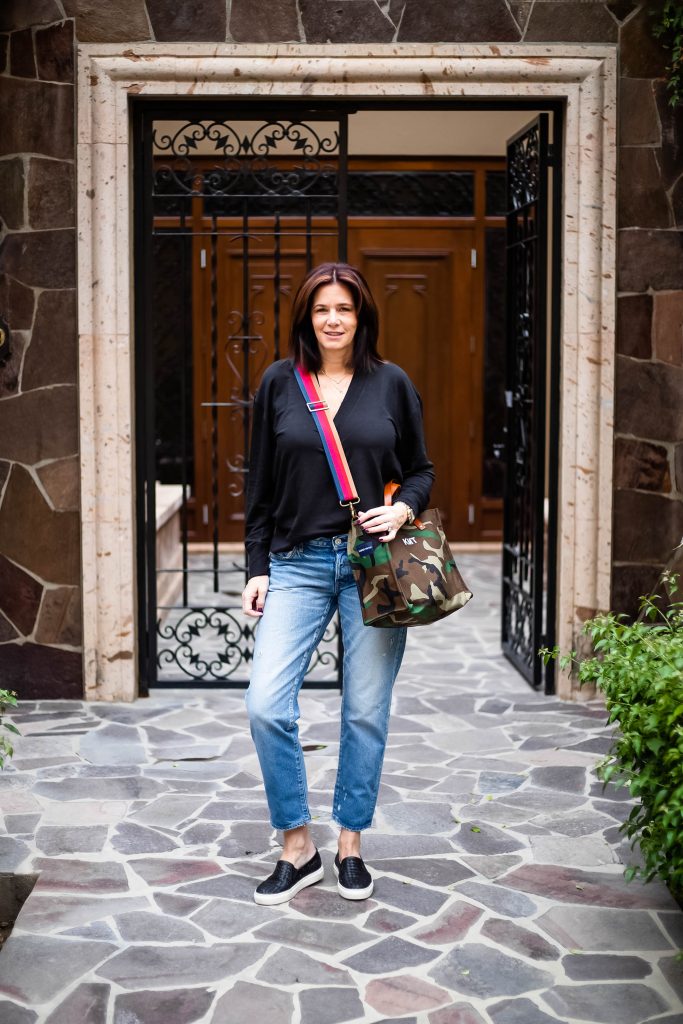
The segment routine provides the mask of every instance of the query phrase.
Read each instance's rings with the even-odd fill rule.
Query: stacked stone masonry
[[[61,3],[7,4],[0,13],[0,86],[4,114],[0,145],[0,310],[11,328],[12,357],[0,369],[0,633],[3,682],[26,696],[36,694],[79,697],[82,693],[79,490],[77,418],[77,352],[74,176],[74,22],[65,18]]]
[[[612,604],[617,610],[634,611],[638,595],[652,585],[683,533],[683,112],[669,107],[664,78],[667,54],[652,36],[648,3],[541,0],[530,2],[461,0],[457,5],[428,0],[204,0],[187,6],[170,0],[8,0],[0,11],[0,87],[6,116],[0,136],[0,308],[12,330],[13,356],[0,371],[0,638],[3,675],[24,697],[79,697],[83,691],[81,659],[77,423],[77,333],[75,311],[74,150],[74,41],[125,44],[145,41],[261,43],[291,41],[314,43],[393,42],[589,42],[619,44],[620,72],[619,252]]]
[[[670,107],[662,69],[667,59],[651,35],[646,7],[630,15],[626,4],[619,13],[627,15],[620,32],[620,151],[618,204],[619,246],[615,438],[613,604],[620,610],[633,610],[638,595],[655,583],[671,549],[680,542],[683,528],[683,234],[683,110]]]

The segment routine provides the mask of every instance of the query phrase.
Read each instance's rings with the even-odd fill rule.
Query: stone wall
[[[614,534],[612,603],[618,610],[633,611],[639,594],[653,586],[672,549],[683,537],[683,278],[683,108],[671,110],[665,84],[661,76],[667,58],[651,36],[646,12],[649,4],[625,20],[620,32],[620,147],[618,203],[619,246],[617,340]]]
[[[73,20],[65,20],[62,5],[50,0],[5,4],[0,10],[0,91],[3,113],[0,135],[0,311],[11,326],[13,354],[0,373],[0,686],[10,686],[26,697],[82,697],[76,306],[74,186],[74,71]]]
[[[175,0],[8,0],[0,12],[0,82],[4,110],[11,110],[0,137],[0,305],[13,330],[14,354],[0,375],[0,672],[22,695],[78,696],[82,687],[80,654],[75,289],[73,197],[73,34],[83,42],[195,41],[348,43],[353,42],[619,42],[621,55],[618,309],[616,411],[613,607],[633,612],[638,594],[651,585],[683,533],[683,220],[683,114],[669,109],[662,75],[667,57],[651,37],[646,3],[549,0],[515,2],[504,0],[338,0],[200,0],[182,5]]]

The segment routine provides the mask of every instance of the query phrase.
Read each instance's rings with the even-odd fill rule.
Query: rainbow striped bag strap
[[[322,441],[323,447],[338,495],[340,505],[349,507],[353,519],[355,515],[354,507],[360,501],[340,438],[327,404],[321,394],[313,376],[300,366],[296,366],[293,371],[308,408],[312,415]]]

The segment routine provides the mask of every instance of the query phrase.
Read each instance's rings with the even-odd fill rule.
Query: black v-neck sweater
[[[350,510],[340,505],[317,427],[296,382],[291,359],[274,362],[265,372],[255,397],[246,507],[246,544],[249,576],[266,575],[269,569],[269,552],[283,552],[310,538],[339,535],[349,530]],[[395,364],[381,363],[368,373],[355,372],[334,420],[360,497],[359,511],[382,505],[384,484],[394,479],[402,485],[394,500],[404,500],[417,514],[426,508],[434,478],[433,466],[425,451],[420,396],[404,371]]]

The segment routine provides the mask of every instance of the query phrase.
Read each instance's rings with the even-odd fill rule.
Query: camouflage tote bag
[[[337,430],[312,376],[297,366],[295,376],[320,434],[340,502],[351,510],[351,523],[347,551],[359,592],[364,624],[377,627],[411,626],[431,623],[450,614],[467,603],[473,596],[460,575],[443,530],[438,509],[428,509],[412,524],[401,527],[392,541],[382,542],[363,531],[356,518],[355,506],[359,501],[346,457]],[[400,485],[393,481],[385,486],[384,504],[391,504],[392,496]]]
[[[429,624],[453,612],[473,598],[458,570],[444,533],[438,509],[428,509],[411,525],[402,526],[392,541],[382,542],[364,533],[356,520],[352,520],[347,551],[359,591],[365,625],[388,626]],[[385,504],[391,504],[391,492],[388,487],[385,491]]]

